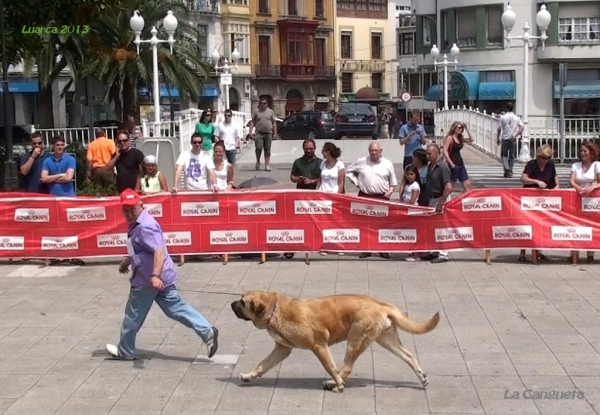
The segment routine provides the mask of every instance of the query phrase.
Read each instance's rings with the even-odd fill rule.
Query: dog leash
[[[244,294],[240,293],[227,292],[219,291],[215,291],[201,290],[181,289],[176,289],[181,292],[205,293],[208,294],[217,294],[233,296],[240,296]]]

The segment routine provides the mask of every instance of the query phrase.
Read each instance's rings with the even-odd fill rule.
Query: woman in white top
[[[338,160],[341,155],[341,149],[331,142],[327,142],[323,145],[322,152],[324,159],[321,163],[320,168],[320,178],[318,182],[316,190],[327,193],[345,193],[345,167],[342,161]]]
[[[419,175],[419,171],[416,165],[409,164],[406,168],[404,172],[404,176],[401,182],[399,193],[401,202],[405,204],[418,205],[418,201],[420,193]]]
[[[570,184],[581,196],[586,197],[600,187],[600,162],[598,161],[599,149],[593,142],[587,142],[582,144],[580,151],[580,160],[572,165],[570,179]],[[591,263],[594,259],[594,251],[587,251],[587,261]],[[569,262],[573,262],[575,251],[571,251]]]
[[[212,188],[213,192],[219,192],[231,190],[233,186],[233,165],[226,160],[225,145],[223,141],[216,142],[213,148],[214,156],[213,160],[214,164],[214,172],[215,182]]]
[[[153,155],[147,155],[143,160],[143,165],[144,177],[138,177],[136,187],[136,191],[141,192],[144,194],[151,194],[169,191],[165,176],[158,170],[156,157]]]

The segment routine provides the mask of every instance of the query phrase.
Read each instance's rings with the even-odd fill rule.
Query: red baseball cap
[[[131,189],[125,189],[120,195],[121,201],[121,205],[124,206],[136,206],[141,200],[141,199],[138,193]]]

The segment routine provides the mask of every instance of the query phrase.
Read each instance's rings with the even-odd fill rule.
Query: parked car
[[[377,139],[378,122],[376,112],[368,103],[343,103],[340,107],[335,116],[335,127],[336,139],[340,139],[344,136],[369,136],[373,139]]]
[[[314,111],[302,111],[289,116],[283,121],[283,125],[279,130],[279,134],[282,140],[303,139],[309,138],[316,139],[326,139],[335,138],[335,128],[333,118],[330,112],[312,110]]]
[[[243,128],[243,135],[245,139],[246,140],[250,140],[250,127],[251,119],[246,122],[246,123]],[[273,138],[278,140],[283,123],[283,119],[276,117],[276,121],[278,132],[278,136]]]

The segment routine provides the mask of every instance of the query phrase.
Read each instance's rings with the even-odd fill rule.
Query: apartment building
[[[450,49],[455,42],[460,49],[457,69],[450,65],[449,100],[451,105],[468,105],[491,111],[498,111],[506,101],[514,101],[517,114],[522,111],[523,69],[523,52],[521,40],[512,40],[510,49],[506,46],[501,18],[507,4],[491,0],[413,0],[413,8],[416,16],[414,38],[414,56],[403,55],[403,59],[414,59],[415,69],[426,71],[432,67],[431,47],[436,43],[440,50],[440,57],[446,52],[450,57]],[[521,36],[524,22],[528,22],[534,35],[541,34],[536,25],[535,16],[543,3],[551,14],[551,22],[547,31],[548,39],[544,50],[538,40],[529,52],[529,112],[530,116],[559,114],[559,63],[568,63],[568,77],[564,92],[565,100],[565,111],[567,115],[600,115],[600,69],[598,62],[600,55],[600,1],[576,1],[568,0],[547,2],[528,0],[510,4],[517,18],[512,34]],[[440,106],[443,99],[443,85],[435,83],[432,74],[431,85],[424,93],[426,100]],[[441,76],[442,67],[437,69]]]
[[[396,47],[396,3],[385,0],[337,0],[336,7],[336,72],[338,76],[338,82],[337,86],[339,102],[350,102],[354,100],[358,91],[366,87],[373,88],[379,95],[379,100],[384,102],[389,101],[398,96],[398,89],[396,83],[396,75],[397,68],[395,51]]]
[[[220,86],[222,104],[224,107],[224,97],[225,93],[229,92],[229,105],[232,110],[251,113],[251,91],[252,77],[251,54],[250,25],[251,25],[249,0],[222,0],[221,9],[221,25],[222,39],[221,44],[217,49],[221,55],[229,60],[231,66],[231,56],[236,47],[240,54],[240,58],[236,69],[232,68],[232,86]]]
[[[254,109],[260,97],[266,98],[269,105],[281,117],[303,110],[316,109],[326,110],[332,109],[335,90],[334,49],[333,41],[334,23],[333,0],[277,0],[250,0],[251,32],[251,63],[253,68],[254,82],[252,89],[252,101]]]

